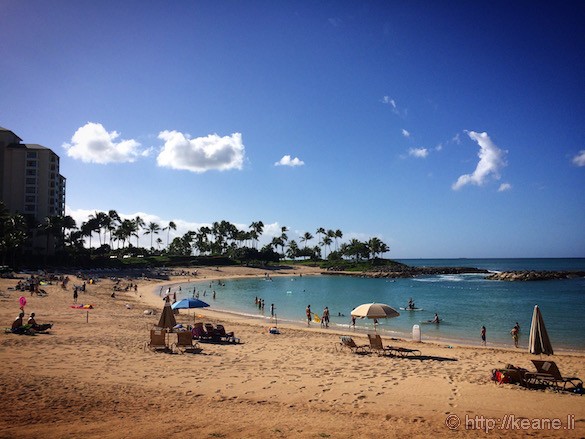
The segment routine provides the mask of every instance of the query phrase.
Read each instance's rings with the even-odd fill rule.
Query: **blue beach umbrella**
[[[172,304],[171,308],[174,309],[183,309],[198,308],[209,307],[210,305],[205,302],[195,298],[186,298]]]

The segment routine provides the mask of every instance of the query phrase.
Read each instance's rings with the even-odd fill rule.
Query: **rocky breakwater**
[[[396,262],[385,265],[377,266],[362,272],[349,272],[340,267],[333,267],[329,268],[326,274],[334,274],[375,278],[412,278],[421,276],[444,275],[452,275],[470,273],[489,274],[488,270],[471,267],[415,267]]]
[[[445,275],[453,275],[474,273],[483,274],[489,274],[487,270],[470,267],[409,267],[399,270],[391,268],[387,270],[385,269],[380,270],[378,269],[370,271],[364,273],[365,276],[375,278],[412,278],[422,276]]]
[[[509,271],[505,272],[499,272],[491,274],[485,278],[489,280],[514,281],[529,281],[548,280],[571,279],[582,277],[585,277],[585,271]]]

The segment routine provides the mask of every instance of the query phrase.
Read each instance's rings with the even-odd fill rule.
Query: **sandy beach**
[[[158,294],[162,286],[195,280],[265,275],[263,270],[241,267],[197,268],[197,277],[182,274],[180,268],[166,281],[137,277],[123,279],[120,285],[137,284],[137,291],[120,292],[112,299],[113,279],[102,278],[79,294],[78,303],[93,304],[92,310],[72,309],[73,285],[82,285],[82,280],[71,274],[67,290],[56,283],[42,287],[49,295],[40,297],[12,290],[17,279],[0,279],[0,320],[8,328],[18,313],[20,295],[27,298],[26,318],[35,311],[38,323],[55,323],[50,333],[29,336],[1,333],[0,344],[2,362],[0,410],[0,438],[180,438],[196,436],[214,438],[368,438],[422,436],[451,437],[472,435],[564,437],[585,437],[585,397],[548,390],[530,390],[513,385],[499,385],[490,380],[491,369],[504,367],[509,363],[534,371],[531,360],[539,358],[521,350],[391,340],[393,345],[421,349],[422,359],[382,358],[374,354],[358,355],[339,348],[340,335],[351,333],[313,327],[279,325],[280,335],[269,334],[270,324],[208,309],[180,313],[176,321],[189,325],[196,321],[221,323],[243,341],[240,345],[201,343],[200,353],[179,355],[144,351],[144,344],[149,338],[149,329],[158,322],[163,303]],[[551,356],[563,374],[585,378],[585,353],[564,353]],[[561,430],[538,429],[554,418],[561,421]],[[296,273],[317,274],[317,269],[295,266]],[[351,334],[359,345],[368,343],[364,334]],[[155,316],[143,314],[148,309],[157,310]],[[524,429],[528,421],[537,428]],[[493,428],[487,435],[480,431]]]

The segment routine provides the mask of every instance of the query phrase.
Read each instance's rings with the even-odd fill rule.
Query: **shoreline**
[[[456,347],[488,350],[493,349],[501,351],[518,352],[527,352],[527,346],[516,348],[502,343],[488,342],[488,346],[484,346],[469,339],[447,338],[436,338],[424,336],[420,343],[409,339],[409,333],[393,330],[386,330],[383,326],[377,330],[383,338],[405,342],[425,344],[426,343],[449,348]],[[293,321],[289,319],[280,319],[277,326],[281,326],[296,330],[319,331],[325,334],[347,335],[365,338],[368,333],[373,333],[372,328],[360,327],[352,330],[348,323],[346,330],[340,325],[331,325],[327,328],[323,328],[317,323],[309,328],[303,320]],[[234,310],[202,308],[198,313],[212,313],[219,319],[229,320],[231,318],[248,322],[250,324],[256,324],[263,327],[272,325],[270,317],[258,315],[251,315]],[[163,290],[169,287],[177,287],[198,282],[217,280],[234,280],[255,277],[262,278],[259,273],[257,276],[245,275],[211,277],[183,282],[176,282],[162,285]],[[555,348],[555,353],[567,355],[585,355],[585,349],[571,348]],[[290,273],[270,273],[275,277],[283,277],[290,276]],[[328,276],[327,272],[304,274],[310,276]],[[158,287],[151,292],[158,299]]]
[[[482,346],[473,338],[455,338],[446,337],[442,338],[430,337],[423,335],[423,343],[430,343],[436,345],[453,346],[484,349],[508,350],[512,352],[527,352],[528,346],[517,348],[511,347],[509,343],[488,341],[488,346]],[[328,329],[320,328],[316,322],[314,327],[307,327],[306,323],[302,320],[295,321],[287,318],[279,319],[279,326],[285,323],[291,327],[301,330],[321,329],[326,333],[338,333],[338,335],[355,335],[366,338],[368,333],[374,332],[372,328],[361,327],[357,326],[355,330],[351,329],[348,323],[346,332],[340,324],[331,324]],[[261,326],[270,325],[270,318],[262,315],[252,315],[232,309],[201,308],[200,313],[213,312],[225,318],[232,316],[237,319],[244,319],[251,323],[256,323]],[[204,278],[192,279],[182,282],[175,282],[164,284],[163,290],[169,287],[177,287],[199,282],[223,280],[234,280],[256,278],[262,279],[264,274],[218,275],[214,276],[215,272],[211,271]],[[404,342],[418,343],[409,339],[411,333],[379,326],[378,331],[383,338],[392,339],[399,339]],[[585,355],[585,349],[561,347],[555,347],[555,353],[581,355]],[[329,273],[318,269],[302,275],[307,276],[318,276],[339,275],[339,272]],[[291,273],[271,272],[271,277],[288,277]],[[152,294],[159,298],[157,289],[153,289]],[[349,275],[357,277],[363,277],[360,275],[345,273],[342,275]],[[528,338],[529,330],[528,330],[524,338]]]

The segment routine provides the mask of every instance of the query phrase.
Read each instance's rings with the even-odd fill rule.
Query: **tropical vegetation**
[[[167,225],[151,221],[147,224],[139,215],[134,218],[122,218],[114,209],[107,212],[96,211],[84,222],[78,226],[71,216],[50,216],[37,224],[19,214],[11,214],[0,202],[0,260],[2,265],[13,265],[21,264],[43,255],[45,264],[50,254],[62,264],[76,264],[96,258],[161,257],[223,257],[233,261],[247,263],[251,261],[276,262],[283,260],[334,261],[352,261],[356,263],[376,259],[389,251],[389,246],[376,237],[363,242],[354,238],[346,242],[339,242],[343,237],[343,231],[318,227],[314,235],[308,231],[299,235],[298,243],[288,237],[289,227],[281,227],[280,234],[272,237],[271,241],[259,248],[265,225],[262,221],[254,221],[244,230],[227,221],[222,220],[170,239],[170,232],[178,228],[172,220]],[[148,238],[149,244],[148,248],[140,246],[140,237]],[[43,247],[38,248],[39,237],[43,237]],[[34,238],[38,247],[30,248]],[[160,239],[160,233],[166,240]]]

